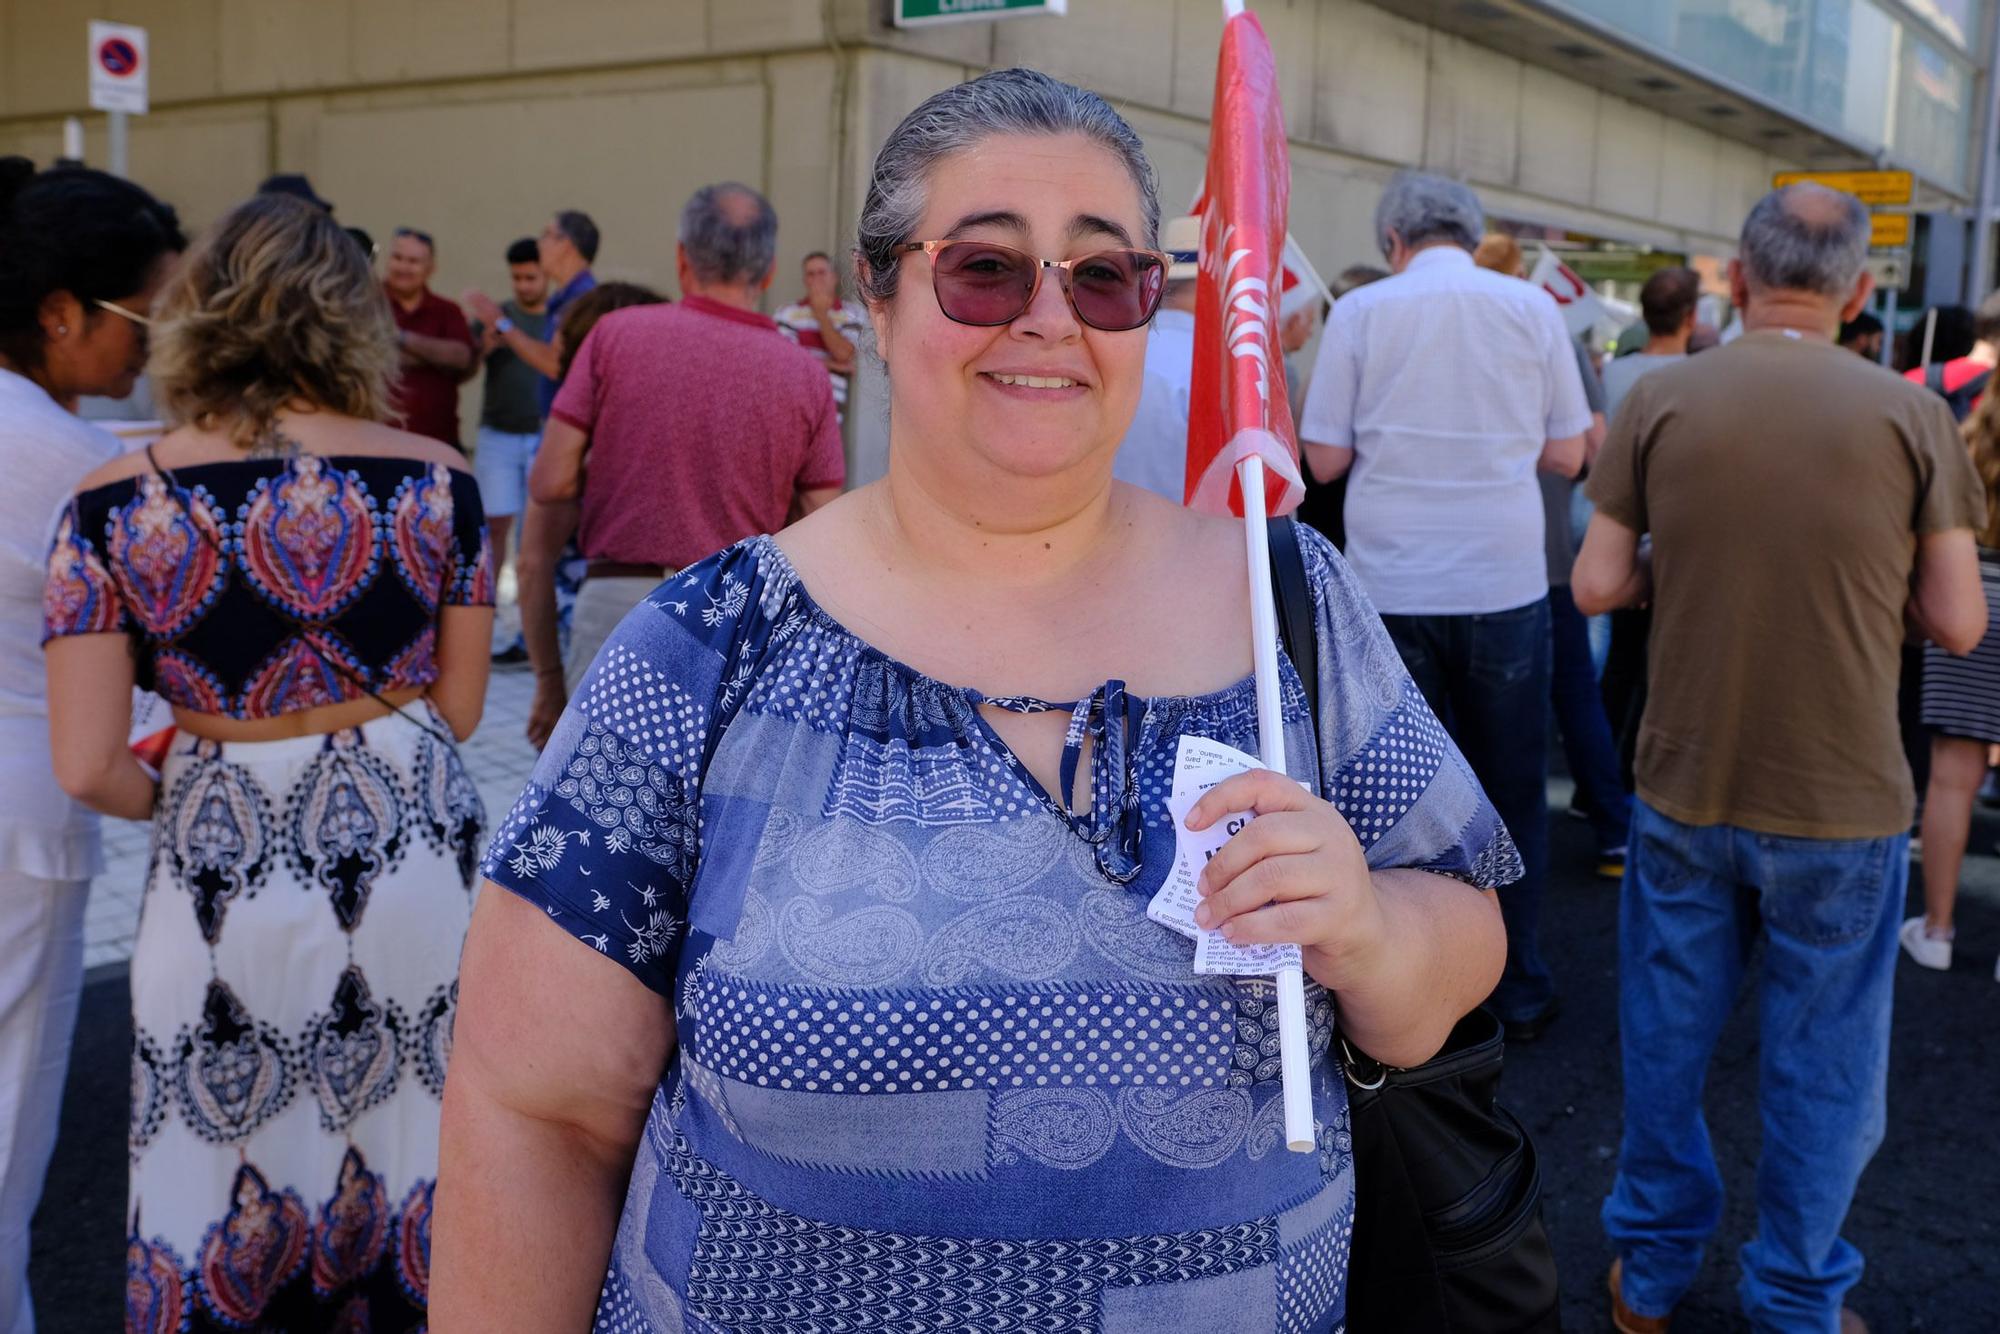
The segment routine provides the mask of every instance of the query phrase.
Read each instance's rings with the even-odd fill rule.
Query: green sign
[[[1667,268],[1684,266],[1686,259],[1684,255],[1659,251],[1606,250],[1602,251],[1561,251],[1562,261],[1588,284],[1606,281],[1642,284],[1654,273]]]
[[[1004,18],[1036,14],[1065,14],[1068,0],[895,0],[893,22],[897,27],[917,27],[950,22]]]

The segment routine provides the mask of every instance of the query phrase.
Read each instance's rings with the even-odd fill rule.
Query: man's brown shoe
[[[1622,1296],[1622,1259],[1614,1259],[1610,1269],[1608,1283],[1612,1304],[1612,1325],[1621,1334],[1668,1334],[1671,1316],[1654,1317],[1638,1315],[1627,1307]]]

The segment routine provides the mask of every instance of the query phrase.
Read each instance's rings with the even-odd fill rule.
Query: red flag
[[[1304,494],[1278,336],[1277,307],[1287,223],[1289,160],[1274,60],[1266,35],[1254,15],[1244,11],[1225,21],[1219,58],[1205,184],[1195,211],[1202,219],[1185,503],[1204,512],[1242,514],[1242,496],[1235,472],[1240,461],[1254,455],[1265,460],[1267,507],[1273,516],[1292,510]]]

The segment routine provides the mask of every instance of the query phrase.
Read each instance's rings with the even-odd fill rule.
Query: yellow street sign
[[[1870,247],[1874,249],[1888,249],[1904,247],[1910,244],[1912,225],[1911,214],[1875,212],[1871,214],[1871,230]]]
[[[1778,173],[1773,178],[1774,189],[1798,182],[1808,181],[1851,194],[1867,205],[1907,205],[1914,200],[1914,178],[1912,172],[1896,170],[1863,170],[1859,171],[1798,171]]]

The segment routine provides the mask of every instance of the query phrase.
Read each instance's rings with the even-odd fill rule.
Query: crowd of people
[[[1750,212],[1728,275],[1729,329],[1703,326],[1693,270],[1654,272],[1618,357],[1577,338],[1465,184],[1404,172],[1375,212],[1382,267],[1355,265],[1279,331],[1309,487],[1299,534],[1315,619],[1312,687],[1284,705],[1291,775],[1239,774],[1201,799],[1186,827],[1256,812],[1201,877],[1200,922],[1239,944],[1297,942],[1307,971],[1317,1152],[1286,1153],[1269,982],[1193,974],[1190,944],[1146,916],[1176,854],[1167,801],[1183,737],[1258,750],[1239,526],[1183,508],[1200,224],[1163,219],[1136,133],[1097,95],[1028,70],[1001,70],[935,94],[880,146],[847,267],[818,250],[773,318],[779,217],[748,185],[703,185],[679,215],[675,298],[596,276],[597,225],[569,209],[495,256],[510,296],[434,293],[435,239],[400,226],[380,253],[299,176],[277,176],[190,242],[171,207],[104,172],[0,159],[0,445],[10,470],[0,721],[11,742],[0,836],[0,1331],[28,1331],[27,1231],[55,1137],[101,813],[154,823],[132,987],[127,1330],[1330,1329],[1342,1325],[1356,1183],[1336,1037],[1385,1066],[1418,1066],[1482,1003],[1518,1044],[1559,1021],[1562,967],[1539,950],[1553,732],[1606,881],[1616,881],[1624,1136],[1604,1213],[1615,1328],[1665,1331],[1719,1224],[1724,1185],[1701,1111],[1711,1054],[1749,968],[1762,978],[1756,1237],[1741,1252],[1743,1311],[1760,1331],[1864,1330],[1843,1301],[1862,1267],[1841,1226],[1882,1131],[1895,960],[1947,968],[1971,811],[2000,739],[2000,410],[1984,389],[2000,356],[2000,303],[1926,320],[1926,357],[1906,379],[1881,367],[1861,204],[1809,183],[1773,191]],[[480,721],[492,660],[531,663],[533,769],[513,810],[490,823],[459,754]],[[850,378],[869,356],[888,369],[888,476],[849,492],[841,434]],[[76,416],[82,398],[128,396],[143,371],[165,428],[137,449]],[[159,754],[129,745],[135,687],[171,705],[176,732]],[[1902,915],[1919,819],[1925,912]],[[484,374],[470,448],[457,418],[461,386]],[[493,628],[510,562],[520,626]]]

